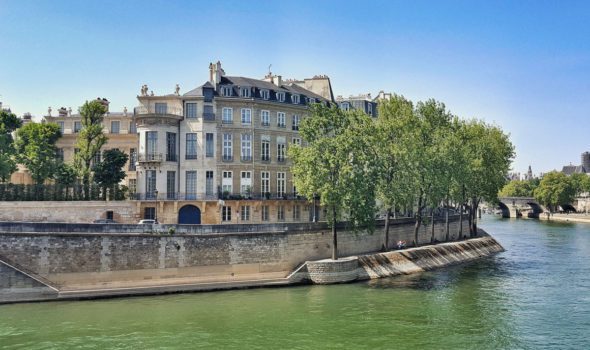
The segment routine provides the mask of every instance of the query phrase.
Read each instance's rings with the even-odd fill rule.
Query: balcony
[[[252,156],[244,155],[241,156],[241,161],[244,162],[251,162],[252,160]]]
[[[215,113],[211,112],[204,112],[203,115],[203,120],[205,121],[209,121],[216,122]]]
[[[218,200],[218,195],[211,193],[195,193],[173,192],[163,192],[165,193],[158,192],[157,199],[155,193],[138,193],[130,194],[129,197],[132,200],[157,201],[196,200]]]
[[[232,162],[233,160],[233,156],[231,155],[227,155],[225,153],[222,157],[222,161],[227,162]]]
[[[240,193],[230,192],[224,191],[226,192],[218,192],[218,199],[225,200],[305,200],[307,199],[301,196],[296,193],[280,193],[262,192]]]
[[[144,154],[139,154],[138,161],[140,163],[158,163],[162,162],[163,158],[161,153],[148,153]]]
[[[134,108],[134,114],[137,116],[148,116],[152,115],[163,116],[173,116],[181,118],[183,117],[183,113],[182,108],[174,107],[170,107],[168,106],[164,108],[160,106],[156,107],[157,106],[139,106]]]

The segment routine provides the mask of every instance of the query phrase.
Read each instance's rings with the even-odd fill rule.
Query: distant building
[[[586,173],[586,174],[590,173],[590,152],[587,151],[581,154],[581,165],[573,165],[570,163],[569,165],[563,166],[562,171],[565,175],[571,175],[575,173]]]
[[[371,94],[370,93],[366,94],[362,94],[355,96],[350,96],[346,98],[339,96],[336,98],[336,102],[342,110],[350,110],[354,109],[357,110],[361,110],[371,117],[377,117],[377,102],[371,98]]]

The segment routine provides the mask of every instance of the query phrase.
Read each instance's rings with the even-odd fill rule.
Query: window
[[[153,220],[155,219],[155,207],[145,207],[144,210],[144,219]]]
[[[156,170],[146,170],[146,190],[145,188],[146,194],[146,199],[154,199],[155,197],[156,185]]]
[[[185,106],[185,117],[188,119],[192,119],[197,118],[197,104],[195,103],[186,103]]]
[[[187,133],[186,136],[186,153],[185,157],[187,160],[196,159],[197,159],[197,134],[195,133]]]
[[[136,148],[130,148],[129,157],[129,170],[131,171],[135,171],[136,169],[137,156],[137,152]]]
[[[155,113],[158,114],[167,114],[167,103],[155,103]]]
[[[294,104],[299,104],[300,102],[300,96],[298,95],[292,95],[291,97],[293,105]]]
[[[229,124],[233,123],[233,110],[232,108],[224,107],[222,110],[222,123]]]
[[[244,221],[249,221],[250,219],[250,206],[246,205],[242,205],[244,206],[241,206],[241,220]]]
[[[63,121],[59,121],[56,123],[60,126],[59,127],[61,134],[64,134],[64,130],[65,130],[64,126],[64,122]]]
[[[206,171],[206,194],[207,196],[211,196],[213,195],[214,183],[214,172],[212,171]]]
[[[284,162],[285,160],[285,149],[286,151],[285,138],[283,137],[277,137],[277,161],[280,162]]]
[[[172,199],[176,199],[176,172],[174,171],[167,171],[167,194],[166,198],[170,200]]]
[[[92,164],[95,165],[99,164],[101,161],[101,152],[100,150],[96,152],[92,160]]]
[[[277,205],[277,220],[280,221],[284,221],[285,219],[285,212],[284,207],[283,205],[279,205],[278,207]]]
[[[214,111],[213,106],[209,105],[205,105],[203,108],[203,114],[204,120],[209,121],[215,121],[215,115]]]
[[[373,110],[372,106],[373,107],[372,103],[369,102],[368,105],[368,115],[373,116]]]
[[[232,87],[230,86],[223,86],[221,90],[223,96],[232,96]]]
[[[185,195],[187,200],[192,200],[196,199],[197,189],[197,171],[186,171],[185,188]]]
[[[232,151],[232,134],[224,134],[223,137],[223,160],[226,161],[231,161],[232,159],[233,152]]]
[[[292,118],[292,130],[294,131],[298,131],[299,129],[300,118],[299,115],[293,115]]]
[[[146,131],[146,154],[147,160],[154,160],[156,159],[157,147],[157,131]]]
[[[284,172],[277,172],[277,195],[280,199],[281,198],[285,195],[286,181],[286,173]]]
[[[241,123],[244,124],[251,124],[251,109],[243,108],[241,110]]]
[[[308,103],[308,104],[312,104],[315,103],[315,98],[310,97],[307,99]]]
[[[106,214],[106,219],[109,220],[113,220],[114,218],[114,212],[112,211],[107,211]]]
[[[284,127],[286,126],[286,122],[285,113],[283,112],[277,112],[277,123],[278,127]]]
[[[302,142],[301,143],[301,138],[295,138],[295,136],[292,140],[292,142],[294,145],[301,146]]]
[[[300,220],[301,214],[301,209],[299,205],[294,205],[293,208],[293,220],[296,221]]]
[[[59,161],[63,162],[64,160],[64,152],[63,148],[57,148],[56,151],[56,159]]]
[[[242,171],[241,173],[240,190],[240,194],[249,196],[253,193],[251,193],[252,185],[252,172],[250,171]]]
[[[262,194],[266,196],[266,193],[270,193],[270,172],[266,171],[262,171],[261,174],[261,190]]]
[[[249,87],[243,87],[241,88],[240,89],[240,93],[241,97],[248,98],[252,97],[251,96],[251,91]]]
[[[341,102],[340,108],[345,111],[348,111],[349,109],[349,103],[345,102],[343,102],[342,104]]]
[[[74,133],[77,133],[81,131],[82,127],[82,125],[80,121],[74,121]]]
[[[269,207],[268,205],[265,205],[261,206],[261,221],[269,221]]]
[[[262,135],[261,138],[261,160],[264,161],[270,161],[270,136],[266,135]]]
[[[276,97],[277,95],[277,100],[280,102],[284,102],[285,100],[285,93],[283,92],[277,92]]]
[[[137,180],[135,179],[129,179],[128,182],[128,186],[129,192],[131,195],[135,195],[137,191]]]
[[[111,121],[111,125],[110,132],[112,134],[119,134],[120,132],[120,121]]]
[[[252,135],[250,134],[242,134],[241,137],[241,160],[244,161],[250,161],[252,160],[252,156],[251,141]]]
[[[223,171],[222,184],[222,190],[224,194],[231,194],[232,192],[233,183],[232,176],[233,175],[232,171]]]
[[[174,162],[177,161],[176,142],[176,133],[168,132],[166,134],[167,149],[166,154],[166,161],[170,161]]]
[[[223,206],[222,209],[222,221],[227,222],[232,220],[232,216],[231,207],[227,206]]]
[[[270,112],[266,110],[262,110],[261,113],[261,125],[264,126],[269,126],[270,124]]]
[[[267,100],[269,99],[270,93],[269,95],[269,90],[268,90],[262,89],[264,90],[260,90],[260,94],[262,99]]]
[[[212,133],[206,133],[206,157],[214,157],[214,134]]]
[[[135,121],[131,121],[130,123],[129,121],[129,132],[130,134],[134,134],[137,133],[137,126]]]

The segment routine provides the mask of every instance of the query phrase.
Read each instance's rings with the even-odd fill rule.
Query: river
[[[506,252],[476,262],[421,274],[343,285],[256,289],[86,301],[0,305],[0,349],[144,349],[159,348],[176,349],[193,348],[216,349],[495,349],[587,349],[590,345],[590,224],[556,224],[529,220],[503,219],[485,215],[480,226],[493,235],[506,248]]]

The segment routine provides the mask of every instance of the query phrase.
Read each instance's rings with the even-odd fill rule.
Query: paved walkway
[[[590,214],[586,215],[587,214],[552,214],[549,219],[547,216],[544,212],[543,214],[540,214],[539,219],[543,220],[556,221],[569,222],[573,222],[590,223]]]

